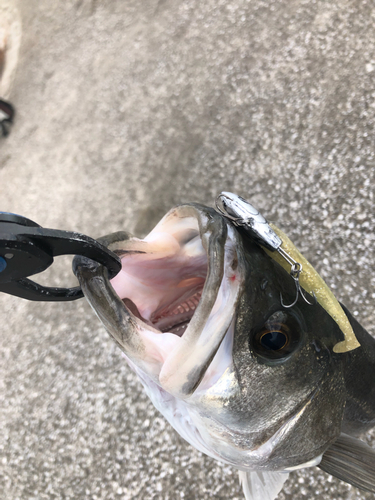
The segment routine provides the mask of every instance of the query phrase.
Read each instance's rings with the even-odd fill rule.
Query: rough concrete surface
[[[79,231],[94,237],[124,229],[143,235],[170,207],[189,200],[212,204],[220,190],[232,190],[247,198],[291,237],[362,324],[375,336],[374,126],[375,110],[375,5],[373,1],[271,0],[19,0],[23,30],[19,64],[10,97],[18,112],[10,137],[0,140],[0,209],[25,215],[46,227]],[[185,444],[156,411],[84,299],[67,304],[33,303],[2,294],[0,301],[0,450],[0,497],[8,500],[55,499],[243,499],[236,471],[211,460]],[[374,498],[314,468],[292,473],[278,500]],[[55,265],[42,281],[61,286],[76,283],[67,258]],[[374,432],[364,438],[375,446]]]

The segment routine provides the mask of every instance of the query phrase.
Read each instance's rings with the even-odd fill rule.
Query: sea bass
[[[135,371],[154,405],[185,440],[205,454],[238,469],[245,496],[249,500],[274,500],[281,489],[290,471],[305,467],[317,466],[337,477],[367,491],[375,492],[375,451],[356,437],[375,425],[375,341],[343,306],[325,305],[336,301],[325,292],[326,285],[310,287],[300,279],[305,292],[296,295],[295,281],[266,248],[223,215],[211,208],[192,202],[172,209],[143,240],[122,232],[115,233],[99,240],[122,258],[122,271],[110,282],[104,267],[86,258],[75,257],[74,269],[86,298]],[[342,313],[331,313],[334,307]]]

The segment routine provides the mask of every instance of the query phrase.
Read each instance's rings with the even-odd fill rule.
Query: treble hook
[[[296,289],[296,295],[295,299],[292,303],[288,305],[284,304],[283,297],[282,299],[282,294],[280,291],[280,299],[282,307],[286,308],[290,308],[297,304],[299,294],[308,305],[313,305],[317,303],[316,295],[313,290],[312,295],[314,299],[312,303],[307,299],[300,284],[299,280],[299,276],[302,270],[302,266],[299,262],[294,262],[291,268],[290,275],[293,279],[295,283]]]
[[[299,276],[302,270],[302,264],[296,261],[281,247],[282,243],[281,239],[274,231],[259,211],[248,202],[234,193],[226,192],[222,192],[216,200],[217,211],[232,222],[236,226],[243,227],[255,242],[265,247],[272,252],[277,251],[291,267],[290,274],[295,283],[296,289],[296,297],[293,303],[289,305],[284,304],[281,292],[280,295],[281,303],[284,308],[290,308],[297,304],[299,294],[309,306],[318,303],[314,291],[312,294],[314,300],[313,303],[309,302],[304,293],[299,281]]]

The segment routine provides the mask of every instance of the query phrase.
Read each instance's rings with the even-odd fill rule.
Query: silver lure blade
[[[278,250],[283,242],[271,228],[266,220],[259,211],[248,202],[239,196],[233,193],[224,191],[217,197],[216,202],[217,209],[222,215],[231,220],[234,225],[243,227],[248,231],[252,238],[265,247],[272,251]]]
[[[234,225],[243,227],[256,242],[261,245],[272,251],[277,251],[288,263],[291,266],[290,275],[294,280],[296,288],[296,295],[295,299],[291,304],[287,305],[283,302],[282,296],[280,296],[282,306],[285,308],[293,307],[297,302],[299,294],[307,304],[312,305],[316,304],[316,298],[313,291],[313,303],[309,302],[304,293],[299,282],[299,276],[302,271],[302,264],[296,261],[281,247],[282,241],[269,225],[266,219],[261,215],[259,211],[248,202],[236,194],[229,192],[223,192],[216,198],[216,205],[217,209],[222,215],[230,220]]]

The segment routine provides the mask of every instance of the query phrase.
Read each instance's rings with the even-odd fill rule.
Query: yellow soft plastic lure
[[[220,213],[232,221],[235,225],[244,227],[259,244],[263,247],[267,254],[292,275],[297,285],[297,294],[300,287],[314,297],[318,303],[322,306],[338,325],[344,335],[344,340],[336,344],[332,350],[336,353],[341,353],[353,350],[360,346],[348,319],[341,306],[327,285],[318,273],[284,233],[273,224],[269,224],[263,216],[248,202],[235,194],[227,192],[222,192],[216,201],[217,208]],[[300,292],[307,303],[309,303],[305,296]]]
[[[314,294],[319,304],[323,307],[339,326],[344,335],[345,339],[334,346],[333,351],[337,353],[341,353],[353,350],[360,346],[348,319],[340,304],[326,283],[314,268],[299,251],[288,237],[281,230],[271,223],[270,226],[275,233],[281,238],[282,242],[281,247],[285,252],[302,265],[302,270],[299,276],[299,282],[303,289],[312,295]],[[266,253],[281,265],[285,269],[289,271],[290,267],[283,257],[277,252],[272,252],[265,248]]]

